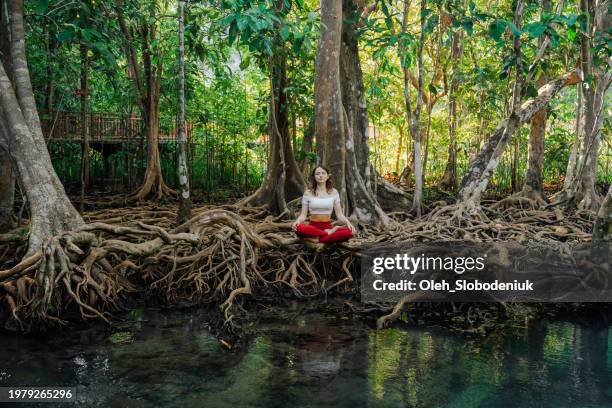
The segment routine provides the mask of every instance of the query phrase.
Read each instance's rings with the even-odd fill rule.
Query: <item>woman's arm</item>
[[[355,228],[350,222],[346,216],[343,213],[340,201],[338,196],[338,199],[334,201],[334,209],[336,216],[339,221],[347,226],[351,231],[351,232],[355,233]]]
[[[295,232],[297,229],[297,225],[304,222],[306,220],[308,213],[308,204],[304,197],[302,199],[301,211],[298,217],[294,223],[292,224],[292,228]]]

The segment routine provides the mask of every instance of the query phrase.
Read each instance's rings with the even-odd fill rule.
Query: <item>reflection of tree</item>
[[[609,331],[609,327],[597,328],[590,328],[578,327],[577,334],[574,338],[574,352],[572,362],[572,368],[575,373],[575,381],[574,386],[579,393],[584,399],[580,402],[584,404],[594,402],[601,401],[608,391],[610,381],[607,366]]]

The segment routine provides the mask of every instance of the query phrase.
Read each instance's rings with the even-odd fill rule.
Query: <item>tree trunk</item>
[[[531,120],[531,125],[530,129],[528,155],[528,161],[524,185],[522,190],[522,194],[539,202],[545,201],[543,190],[543,177],[542,173],[543,169],[545,141],[546,122],[548,110],[548,105],[546,105],[535,113]],[[547,81],[546,75],[543,72],[538,79],[537,84],[538,88],[544,85]]]
[[[546,202],[543,190],[543,169],[545,142],[546,123],[548,110],[548,103],[534,115],[531,121],[528,154],[528,162],[522,194],[538,202],[542,203]],[[551,0],[541,0],[542,8],[541,14],[543,15],[550,13],[551,7]],[[542,72],[535,83],[538,88],[544,85],[548,80],[545,72]],[[547,37],[543,36],[539,38],[539,47],[543,47],[542,46]]]
[[[596,2],[592,0],[580,0],[580,6],[582,13],[588,13],[587,26],[588,35],[581,34],[581,66],[585,80],[582,84],[582,88],[584,97],[583,130],[584,139],[581,154],[580,167],[577,173],[576,180],[572,189],[573,193],[570,202],[572,206],[576,204],[581,208],[596,211],[599,207],[601,199],[595,188],[595,183],[597,175],[600,140],[600,133],[604,116],[604,95],[610,84],[612,74],[609,70],[604,72],[593,64],[592,39],[604,33],[609,31],[610,23],[608,16],[608,2]],[[592,76],[593,81],[589,81]]]
[[[315,125],[317,137],[317,147],[319,163],[330,169],[332,179],[341,196],[342,205],[347,214],[354,215],[362,224],[387,224],[389,219],[380,206],[368,185],[371,172],[368,156],[367,133],[367,116],[355,33],[355,29],[360,13],[355,4],[350,0],[345,3],[346,22],[347,26],[343,31],[343,5],[341,1],[323,0],[321,4],[321,13],[322,29],[317,52],[315,76]]]
[[[575,170],[578,153],[580,148],[582,139],[581,134],[583,127],[581,124],[582,120],[582,103],[583,105],[582,87],[578,86],[577,89],[578,96],[577,101],[576,116],[574,130],[574,138],[566,169],[563,190],[568,190],[571,188]]]
[[[48,238],[83,224],[83,220],[70,202],[51,164],[50,158],[43,139],[30,82],[25,52],[23,24],[23,4],[21,0],[10,1],[11,27],[11,52],[13,71],[15,80],[13,84],[5,69],[5,56],[0,65],[0,103],[2,114],[0,121],[6,124],[6,132],[0,132],[0,147],[8,151],[17,169],[25,193],[30,204],[31,222],[28,251],[29,255],[39,250]]]
[[[457,118],[457,91],[459,84],[459,79],[456,67],[460,64],[460,60],[462,55],[462,48],[461,43],[463,35],[461,31],[456,31],[452,33],[451,48],[451,59],[453,62],[453,69],[449,92],[449,135],[448,158],[441,184],[444,189],[452,191],[457,188],[457,142],[456,138]]]
[[[404,133],[404,129],[402,125],[399,125],[398,128],[399,137],[398,140],[398,147],[396,153],[395,168],[395,172],[398,177],[399,177],[400,173],[400,163],[401,153],[403,146]]]
[[[314,115],[309,118],[308,123],[305,127],[302,142],[302,157],[299,162],[299,167],[302,174],[307,177],[310,173],[310,154],[313,150],[313,142],[315,134],[315,126]]]
[[[611,184],[598,212],[596,221],[595,222],[593,230],[593,242],[612,242],[612,186]]]
[[[426,18],[425,12],[426,6],[426,0],[421,0],[420,13],[420,33],[419,44],[417,50],[417,58],[418,80],[417,97],[415,109],[411,114],[410,123],[411,132],[413,137],[414,170],[415,182],[415,186],[413,198],[412,210],[419,217],[421,214],[423,187],[423,170],[421,158],[420,121],[420,112],[422,107],[423,97],[423,70],[422,55],[424,43]]]
[[[178,223],[180,224],[191,218],[191,205],[189,179],[189,174],[187,162],[187,151],[186,146],[187,142],[185,124],[185,56],[184,33],[184,0],[178,0],[178,7],[179,33],[179,90],[178,113],[178,167],[177,165],[179,188],[179,202]]]
[[[5,232],[14,227],[13,210],[14,201],[15,179],[13,171],[13,167],[10,156],[3,148],[0,148],[0,233]],[[6,136],[0,136],[1,138]]]
[[[574,71],[549,82],[538,90],[538,97],[523,103],[517,114],[501,121],[496,128],[485,141],[484,145],[470,166],[462,181],[459,194],[462,201],[468,201],[475,206],[479,204],[481,195],[485,190],[492,175],[498,164],[502,154],[508,143],[513,132],[523,123],[531,119],[533,115],[549,102],[565,86],[577,83],[579,79],[579,71]]]
[[[286,210],[286,203],[302,195],[306,186],[291,146],[288,112],[286,64],[286,58],[284,50],[279,47],[275,56],[270,59],[269,67],[270,73],[270,103],[268,111],[268,134],[270,139],[267,171],[262,184],[252,195],[244,199],[242,203],[248,205],[266,205],[272,212],[281,213]]]
[[[332,180],[340,193],[343,208],[347,209],[346,174],[345,176],[346,159],[343,106],[340,77],[340,61],[342,22],[342,2],[335,0],[321,0],[321,31],[316,60],[315,89],[315,126],[317,137],[317,150],[319,163],[326,166],[330,170]]]
[[[159,47],[156,35],[158,21],[156,17],[156,11],[157,5],[155,1],[151,1],[150,16],[152,23],[144,22],[139,27],[142,43],[142,63],[143,69],[141,74],[134,42],[131,32],[126,24],[123,12],[123,0],[117,0],[117,4],[119,25],[126,42],[125,47],[132,78],[139,101],[140,110],[145,121],[145,128],[147,143],[147,165],[143,183],[134,196],[140,200],[153,196],[159,198],[175,192],[165,184],[162,174],[158,142],[159,128],[159,104],[162,70],[162,59],[159,54]]]
[[[80,207],[82,213],[84,210],[85,193],[89,186],[89,152],[90,148],[89,139],[90,132],[89,119],[89,100],[88,95],[89,91],[88,74],[89,65],[88,48],[85,44],[80,44],[81,62],[81,91],[81,112],[82,134],[81,176]]]

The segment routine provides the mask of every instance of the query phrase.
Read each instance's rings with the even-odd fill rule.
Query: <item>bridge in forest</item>
[[[119,145],[142,140],[144,136],[144,120],[137,116],[118,115],[116,114],[95,112],[88,115],[89,137],[91,145]],[[41,125],[43,133],[48,142],[71,141],[78,143],[82,142],[84,126],[83,116],[80,112],[51,111],[49,112],[41,112]],[[173,125],[170,129],[159,129],[159,143],[163,144],[176,141],[178,131],[177,127]],[[189,139],[193,126],[188,122],[186,126],[187,138]]]

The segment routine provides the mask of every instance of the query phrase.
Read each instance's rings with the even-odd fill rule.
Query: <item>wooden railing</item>
[[[89,140],[93,143],[120,143],[139,140],[144,136],[144,122],[142,118],[134,116],[124,116],[106,113],[90,113],[88,117],[89,127]],[[41,123],[43,134],[48,141],[70,141],[81,142],[83,135],[83,122],[81,113],[61,111],[52,111],[50,112],[41,112]],[[177,135],[176,125],[169,129],[159,129],[159,143],[165,143],[175,140]],[[187,123],[186,128],[188,139],[193,127],[191,123]]]

